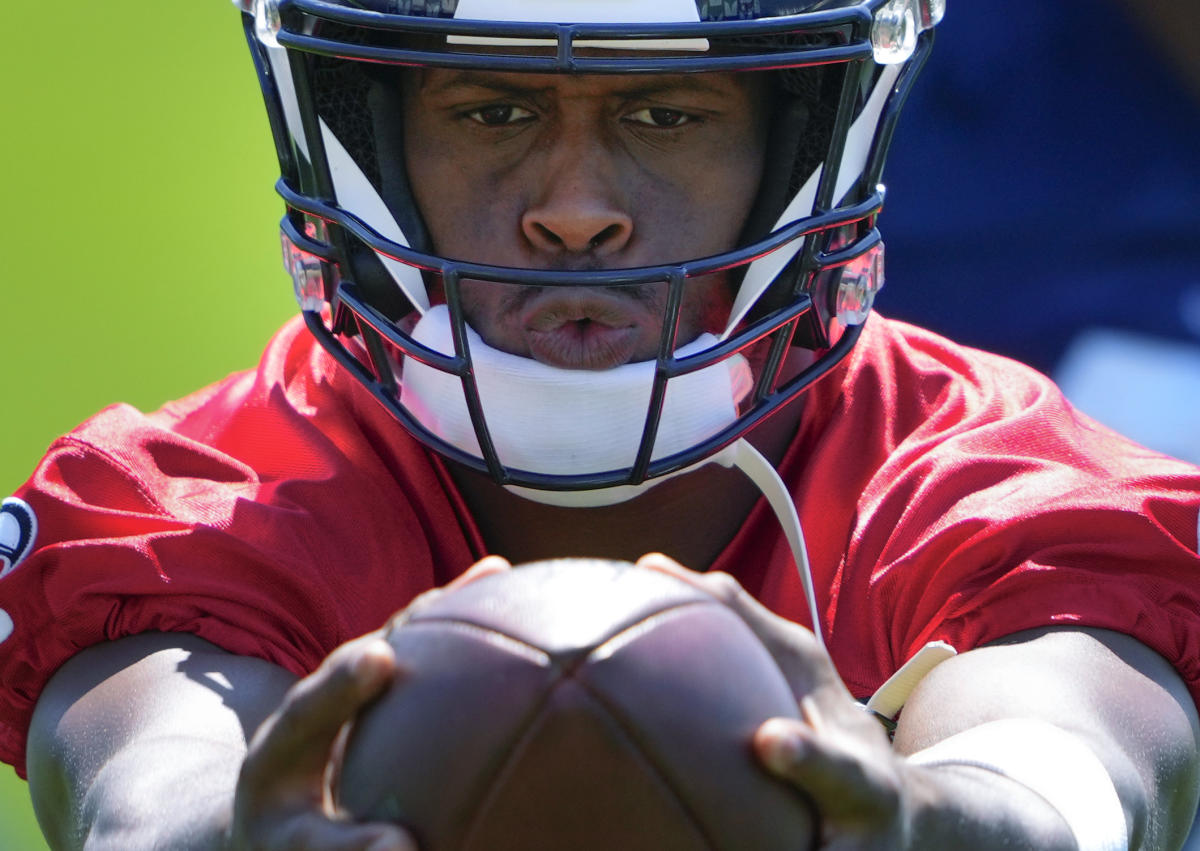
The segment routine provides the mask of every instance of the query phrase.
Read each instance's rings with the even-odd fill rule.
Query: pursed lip
[[[519,319],[532,357],[542,363],[560,368],[594,370],[610,369],[635,359],[646,322],[652,321],[645,305],[634,296],[594,289],[548,288],[532,297],[524,306]]]

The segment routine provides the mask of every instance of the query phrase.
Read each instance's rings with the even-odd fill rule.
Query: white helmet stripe
[[[859,116],[854,122],[848,134],[835,190],[835,198],[841,200],[849,189],[862,175],[875,140],[881,114],[904,64],[884,66],[868,100]]]
[[[804,245],[804,238],[785,244],[752,262],[747,268],[745,276],[737,294],[729,322],[721,338],[727,338],[775,278]],[[775,226],[776,229],[789,222],[811,215],[817,190],[824,165],[818,167],[788,205]]]
[[[694,0],[657,0],[651,4],[643,0],[523,0],[516,2],[509,0],[459,0],[454,15],[455,19],[569,23],[661,23],[700,22],[699,13]]]
[[[282,46],[276,45],[265,45],[271,72],[277,82],[276,88],[278,92],[288,132],[305,159],[312,162],[304,132],[292,74],[286,51]]]
[[[518,3],[511,0],[459,0],[453,18],[460,20],[490,20],[516,22],[596,23],[697,23],[701,20],[694,0],[657,0],[653,3],[642,0],[524,0]],[[624,49],[667,49],[705,51],[709,46],[706,38],[680,39],[582,40],[576,43],[577,47]],[[452,44],[527,45],[551,44],[550,40],[451,35],[446,40]]]
[[[367,225],[387,239],[407,247],[409,242],[392,214],[376,190],[322,118],[320,125],[330,173],[339,208],[351,211]],[[378,257],[409,301],[423,314],[429,309],[428,295],[419,270],[375,251]]]
[[[839,203],[864,172],[884,106],[903,65],[884,66],[866,104],[848,132],[834,194]],[[803,247],[805,240],[801,239],[786,244],[750,264],[736,298],[729,322],[721,338],[728,337],[779,273]],[[820,165],[797,193],[773,227],[773,231],[793,221],[812,215],[816,192],[824,166]]]

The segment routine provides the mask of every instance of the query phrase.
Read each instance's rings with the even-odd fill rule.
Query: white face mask
[[[557,368],[491,348],[468,326],[468,344],[487,426],[503,465],[536,473],[558,475],[600,473],[632,466],[644,428],[654,376],[654,361],[631,363],[608,370],[588,371]],[[737,355],[669,382],[652,457],[656,459],[687,449],[735,421],[738,403],[749,393],[754,381],[745,358]],[[403,366],[401,403],[425,426],[452,445],[477,457],[482,456],[458,378],[407,357]],[[664,479],[659,478],[640,485],[612,487],[591,491],[547,491],[516,487],[509,489],[529,499],[554,505],[595,506],[624,502]],[[454,353],[448,307],[438,304],[418,321],[412,335],[419,343],[441,353]],[[675,352],[678,357],[701,352],[719,342],[707,333]]]

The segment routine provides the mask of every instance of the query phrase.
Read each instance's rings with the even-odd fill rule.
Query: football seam
[[[656,611],[621,629],[587,651],[586,655],[574,665],[573,669],[578,667],[586,661],[597,658],[603,658],[610,653],[606,649],[614,645],[618,645],[630,640],[629,634],[643,629],[652,621],[662,618],[680,616],[681,610],[698,606],[725,605],[715,598],[710,600],[703,599],[687,601],[665,608]]]
[[[597,644],[579,648],[580,657],[562,666],[564,670],[572,672],[584,660],[591,657],[596,651],[649,621],[663,615],[694,606],[725,605],[717,598],[683,600],[655,610],[622,627],[616,632],[609,635]],[[406,628],[429,624],[445,625],[479,631],[498,636],[526,648],[538,657],[549,659],[551,664],[558,664],[550,653],[542,648],[504,630],[490,625],[485,625],[459,617],[442,615],[438,616],[416,618],[406,621],[402,626]]]
[[[613,722],[617,731],[631,747],[632,752],[639,756],[652,775],[671,795],[672,799],[686,818],[693,826],[708,849],[719,851],[710,833],[685,799],[675,784],[671,783],[658,762],[652,758],[638,738],[632,735],[628,722],[621,714],[614,711],[612,705],[603,699],[597,691],[575,677],[572,672],[566,672],[571,680],[582,689]],[[544,691],[526,722],[518,726],[519,731],[511,741],[511,745],[505,752],[507,756],[489,777],[482,795],[474,801],[469,811],[477,814],[483,812],[488,799],[505,773],[524,750],[538,721],[545,714],[548,702],[558,683],[553,683]],[[468,847],[478,826],[478,816],[472,818],[462,836],[461,846]]]
[[[528,642],[500,630],[464,619],[452,618],[437,618],[410,621],[403,625],[405,629],[421,629],[427,627],[443,627],[462,632],[481,635],[490,643],[501,646],[505,651],[529,660],[544,667],[550,667],[554,665],[553,657],[546,651]]]
[[[590,695],[595,702],[604,709],[643,760],[653,771],[662,784],[667,788],[702,837],[708,848],[718,851],[718,846],[707,825],[694,810],[680,788],[671,781],[668,774],[647,747],[645,737],[637,735],[638,728],[616,704],[608,699],[603,692],[584,680],[572,677],[579,686]],[[680,610],[698,605],[725,605],[715,598],[711,600],[696,600],[663,609],[612,636],[587,655],[591,658],[597,650],[610,644],[633,629],[661,616],[679,616]]]
[[[670,793],[686,817],[693,825],[709,849],[718,850],[710,832],[681,794],[681,790],[669,780],[658,761],[652,759],[642,741],[633,735],[628,720],[599,695],[595,689],[576,677],[576,670],[598,650],[645,623],[668,614],[677,615],[680,610],[700,605],[724,605],[714,598],[684,600],[653,611],[625,626],[596,645],[582,650],[564,664],[557,662],[544,650],[507,632],[460,618],[441,616],[410,621],[408,625],[435,624],[468,628],[504,638],[548,660],[549,666],[561,666],[563,678],[569,678],[583,689],[613,721],[621,735],[626,739],[655,777]],[[479,794],[471,800],[467,812],[478,813],[482,811],[494,786],[523,748],[538,719],[543,716],[556,684],[552,682],[541,694],[524,720],[514,727],[514,734],[501,752],[507,755],[486,778],[480,777]],[[478,822],[472,818],[461,835],[461,845],[468,846]]]

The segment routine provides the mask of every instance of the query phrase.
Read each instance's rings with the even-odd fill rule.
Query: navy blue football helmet
[[[318,339],[419,440],[441,454],[533,497],[607,490],[632,491],[711,459],[830,370],[852,348],[883,279],[882,244],[875,222],[883,201],[881,170],[900,107],[929,50],[945,0],[238,0],[274,134],[282,175],[276,187],[288,207],[282,222],[283,255],[305,320]],[[436,254],[410,190],[402,153],[396,150],[399,87],[387,85],[388,74],[415,67],[563,74],[669,74],[752,70],[770,74],[773,101],[764,178],[738,245],[723,253],[653,266],[568,272],[486,265]],[[619,438],[601,437],[569,418],[581,399],[604,398],[604,375],[585,370],[550,378],[518,365],[495,366],[458,303],[458,283],[467,280],[538,286],[623,287],[652,284],[669,288],[659,356],[628,371],[635,390],[618,384],[630,423]],[[724,332],[676,349],[679,303],[691,280],[717,272],[731,276],[737,290]],[[512,399],[543,401],[546,409],[529,414],[540,422],[562,410],[565,416],[531,437],[501,409]],[[796,345],[817,353],[810,365],[795,374],[784,370],[787,352]],[[598,454],[587,451],[601,438],[622,444]],[[440,317],[434,333],[419,330],[434,313]],[[752,372],[743,354],[756,351]]]

